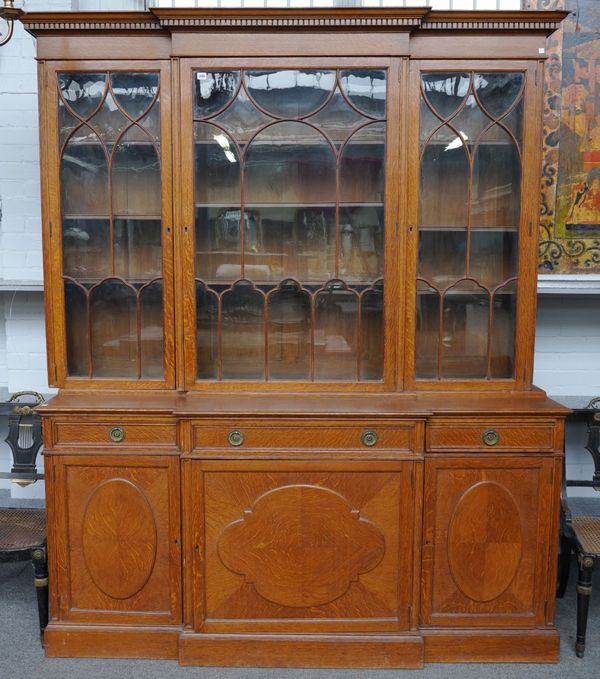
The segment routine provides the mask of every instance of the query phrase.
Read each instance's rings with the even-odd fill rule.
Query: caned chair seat
[[[41,509],[5,508],[0,508],[0,552],[28,550],[45,545],[46,527],[45,510]]]
[[[600,555],[600,516],[578,516],[576,515],[572,517],[571,527],[580,547],[582,553]]]

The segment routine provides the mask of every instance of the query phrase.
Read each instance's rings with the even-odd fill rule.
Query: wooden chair
[[[46,536],[46,521],[44,509],[0,507],[0,562],[31,560],[34,572],[34,583],[36,587],[41,640],[43,644],[43,633],[48,621],[48,582]],[[36,459],[42,443],[41,420],[32,408],[44,402],[44,398],[35,392],[18,392],[11,397],[7,403],[0,404],[2,412],[8,410],[8,433],[6,441],[11,449],[13,458],[13,465],[10,472],[0,472],[0,478],[8,478],[20,485],[28,485],[44,478],[43,474],[37,472]],[[22,402],[21,399],[28,396],[32,397],[29,403]]]
[[[568,583],[569,571],[572,551],[577,555],[579,570],[577,585],[577,621],[576,654],[579,658],[584,657],[589,603],[592,590],[592,575],[596,562],[600,557],[600,501],[595,498],[567,498],[566,487],[590,487],[600,492],[600,398],[594,398],[585,408],[574,410],[573,418],[586,421],[588,429],[588,439],[585,447],[592,456],[594,464],[594,472],[592,480],[566,480],[566,473],[563,474],[563,485],[561,497],[561,515],[560,548],[557,596],[563,597]]]

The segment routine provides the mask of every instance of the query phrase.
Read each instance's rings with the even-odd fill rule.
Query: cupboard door
[[[264,68],[206,67],[199,58],[182,69],[182,147],[185,223],[194,224],[185,245],[194,253],[188,264],[188,294],[197,301],[187,321],[186,342],[194,349],[187,360],[187,383],[201,389],[217,382],[270,383],[275,390],[282,383],[363,383],[374,391],[393,378],[392,357],[387,355],[391,330],[384,316],[384,286],[395,273],[384,267],[385,239],[394,240],[388,228],[386,185],[387,122],[391,83],[387,67],[344,68],[342,64],[292,69],[269,62]]]
[[[50,486],[49,512],[57,512],[50,524],[55,525],[54,544],[50,535],[51,560],[55,562],[58,577],[56,591],[59,598],[59,616],[61,621],[160,625],[177,623],[181,621],[180,586],[179,461],[176,457],[129,456],[122,458],[107,455],[90,458],[86,456],[68,456],[54,459],[57,481]]]
[[[425,477],[422,609],[422,624],[435,626],[527,626],[543,624],[549,561],[549,537],[554,498],[553,458],[526,458],[506,455],[490,457],[437,457],[426,460]]]
[[[189,562],[193,577],[193,626],[197,632],[258,632],[393,631],[407,629],[412,598],[412,572],[414,500],[411,491],[413,462],[337,462],[247,461],[192,461],[188,489],[189,516],[194,530]]]
[[[64,339],[58,377],[80,383],[100,379],[109,387],[111,382],[135,381],[136,385],[154,388],[173,385],[172,256],[170,165],[170,83],[168,66],[155,62],[143,62],[138,66],[123,71],[121,64],[96,64],[92,70],[52,67],[47,90],[58,125],[56,143],[59,202],[51,203],[52,220],[61,224],[61,258],[55,261],[57,281],[62,279],[63,332],[56,335]]]
[[[415,152],[411,181],[415,189],[411,218],[419,226],[412,236],[416,285],[414,317],[415,342],[413,372],[423,386],[444,380],[461,381],[483,380],[487,385],[525,379],[529,331],[523,326],[532,325],[525,302],[534,278],[532,251],[536,242],[531,221],[538,210],[538,193],[530,185],[530,176],[538,172],[538,150],[530,141],[537,136],[537,90],[534,66],[521,62],[451,62],[443,68],[433,63],[421,62],[414,65],[411,86],[414,90],[412,143]]]

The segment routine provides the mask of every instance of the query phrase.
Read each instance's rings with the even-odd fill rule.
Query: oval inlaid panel
[[[118,599],[130,598],[139,592],[149,579],[155,563],[157,542],[156,526],[152,510],[144,495],[136,485],[126,479],[115,479],[100,485],[91,496],[82,520],[82,545],[84,558],[93,582],[107,596]]]
[[[479,602],[487,602],[497,598],[508,588],[516,575],[522,552],[522,535],[519,509],[510,493],[499,484],[485,481],[477,484],[468,490],[459,501],[452,516],[448,536],[448,557],[451,574],[457,586],[466,597]]]
[[[218,550],[221,561],[228,569],[245,577],[262,597],[272,602],[291,607],[303,607],[323,605],[341,597],[361,574],[374,569],[383,557],[385,549],[384,536],[378,527],[366,520],[339,493],[321,487],[308,485],[294,485],[277,488],[260,496],[251,509],[245,511],[243,518],[228,525],[219,539]]]

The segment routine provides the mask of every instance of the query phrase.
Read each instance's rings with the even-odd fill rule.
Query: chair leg
[[[577,624],[576,653],[577,657],[582,658],[584,654],[589,603],[592,590],[592,574],[594,566],[594,558],[588,555],[579,555],[579,576],[577,584]]]
[[[49,612],[48,601],[48,580],[47,553],[44,547],[33,549],[31,555],[34,572],[34,580],[37,596],[41,642],[44,643],[44,630],[48,623]]]
[[[568,584],[570,570],[571,554],[572,553],[570,540],[563,534],[560,535],[560,552],[558,566],[557,598],[563,598]]]

